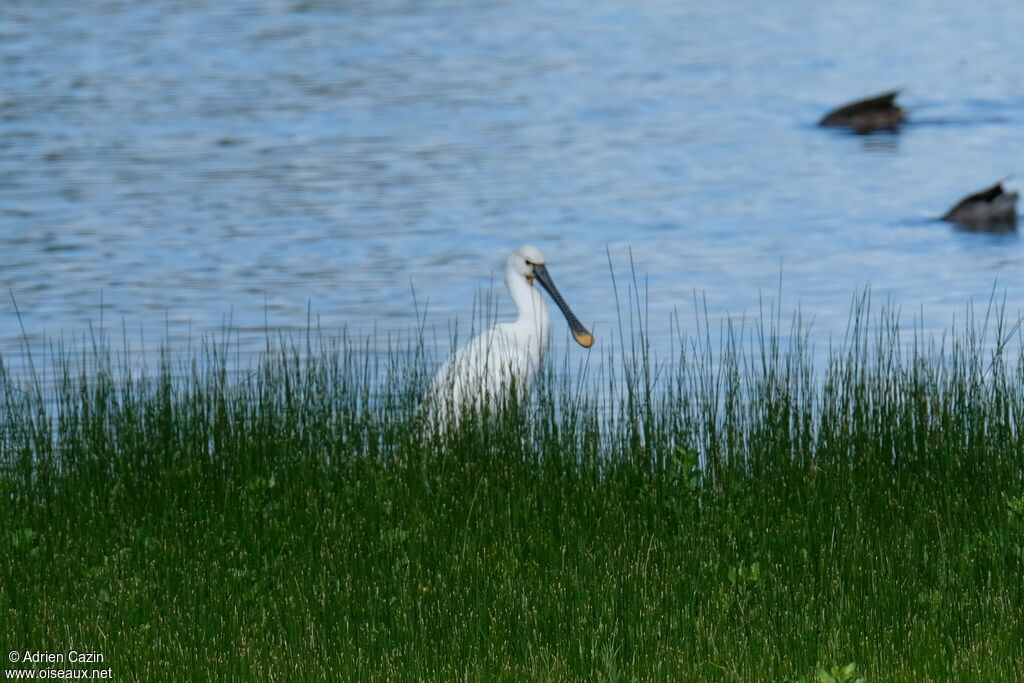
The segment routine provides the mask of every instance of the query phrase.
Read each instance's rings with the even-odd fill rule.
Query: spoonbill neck
[[[525,321],[532,324],[536,324],[541,330],[546,330],[549,320],[547,308],[538,289],[530,284],[525,278],[510,268],[506,272],[506,286],[517,308],[518,313],[517,322]]]

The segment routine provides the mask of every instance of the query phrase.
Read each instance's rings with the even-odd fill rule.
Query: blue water
[[[1024,307],[1020,275],[1024,246],[1019,236],[964,233],[933,219],[963,195],[1004,177],[1024,185],[1024,3],[846,0],[838,2],[615,0],[315,1],[182,0],[154,2],[4,0],[0,5],[0,356],[15,366],[26,340],[35,347],[54,337],[79,338],[100,324],[132,338],[181,344],[230,325],[242,350],[262,348],[267,332],[304,330],[310,318],[326,329],[361,333],[409,330],[416,322],[412,291],[442,334],[452,318],[469,319],[475,293],[500,280],[505,254],[526,241],[544,250],[553,277],[582,320],[595,328],[599,350],[617,324],[607,254],[625,279],[631,256],[646,291],[654,349],[668,350],[672,310],[691,328],[696,294],[715,323],[726,315],[755,317],[762,299],[803,314],[818,341],[843,334],[853,294],[870,285],[876,300],[891,299],[927,330],[945,330],[972,300],[982,306],[995,287],[1013,317]],[[816,128],[815,121],[835,104],[898,86],[912,121],[899,134],[862,137]]]

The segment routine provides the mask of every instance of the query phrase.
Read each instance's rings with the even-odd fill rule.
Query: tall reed
[[[798,314],[786,325],[775,308],[750,321],[728,321],[713,335],[705,314],[689,336],[677,319],[673,356],[659,359],[646,340],[649,323],[635,279],[620,294],[622,325],[599,356],[569,354],[547,361],[530,399],[464,416],[459,430],[426,430],[420,401],[441,356],[424,325],[376,353],[374,340],[312,330],[301,340],[272,339],[252,365],[238,363],[227,337],[207,340],[193,352],[162,351],[149,369],[102,338],[77,350],[55,344],[31,373],[13,376],[0,359],[0,540],[8,549],[0,563],[0,640],[14,649],[102,649],[118,677],[145,681],[181,678],[310,679],[783,680],[854,660],[869,680],[993,680],[1024,669],[1020,645],[1024,640],[1024,465],[1021,437],[1024,380],[1019,327],[996,308],[937,339],[902,329],[900,313],[890,305],[873,314],[868,295],[855,298],[847,331],[822,357]]]

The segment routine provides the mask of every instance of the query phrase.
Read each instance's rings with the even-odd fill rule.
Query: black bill
[[[533,268],[535,277],[552,298],[565,317],[575,340],[583,347],[588,348],[593,344],[593,336],[582,324],[569,307],[555,286],[544,264],[535,264]]]

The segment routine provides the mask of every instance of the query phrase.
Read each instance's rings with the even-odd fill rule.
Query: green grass
[[[721,348],[712,348],[705,330],[679,339],[682,350],[669,363],[655,361],[640,334],[623,334],[604,356],[577,366],[578,353],[545,375],[533,403],[465,420],[462,432],[425,438],[417,412],[431,358],[416,342],[379,357],[349,338],[276,345],[254,366],[234,373],[223,346],[210,344],[189,358],[165,354],[160,368],[141,378],[102,345],[84,352],[53,351],[39,380],[0,371],[0,642],[4,650],[100,651],[118,680],[391,680],[770,681],[774,680],[991,681],[1024,677],[1024,462],[1021,435],[1024,393],[1019,337],[1000,320],[970,322],[942,343],[900,331],[892,314],[871,315],[860,306],[845,337],[819,364],[798,319],[782,344],[778,327],[726,330]]]

